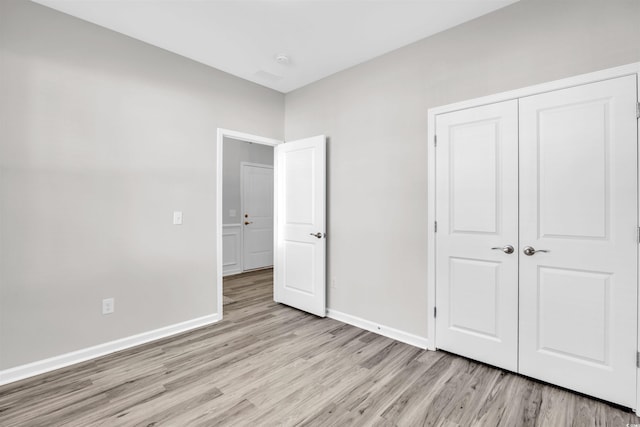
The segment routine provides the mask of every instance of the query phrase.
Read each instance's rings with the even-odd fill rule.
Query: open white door
[[[325,279],[326,235],[326,140],[324,135],[288,142],[275,147],[275,191],[276,215],[274,277],[274,300],[322,317],[326,316],[326,283]]]

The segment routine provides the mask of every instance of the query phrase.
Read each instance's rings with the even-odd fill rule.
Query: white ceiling
[[[503,7],[519,0],[240,0],[33,0],[36,2],[162,48],[240,77],[285,93],[347,68]],[[291,59],[288,65],[279,64],[275,59],[278,54],[286,54]]]

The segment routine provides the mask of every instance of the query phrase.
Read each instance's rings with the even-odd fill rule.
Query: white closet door
[[[524,98],[520,102],[520,373],[629,407],[635,406],[636,347],[637,343],[637,211],[636,86],[635,75]],[[527,246],[539,251],[531,255],[522,254]]]
[[[438,226],[436,236],[437,253],[436,260],[436,347],[513,371],[517,370],[518,278],[518,227],[517,222],[518,200],[518,180],[517,101],[513,100],[436,116],[437,147],[436,152],[437,187],[436,216]],[[509,246],[516,251],[511,253],[507,253]]]

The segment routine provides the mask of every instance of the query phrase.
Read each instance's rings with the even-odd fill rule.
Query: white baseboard
[[[6,384],[82,362],[153,341],[214,323],[221,319],[220,313],[209,315],[146,332],[79,350],[42,360],[0,371],[0,385]]]
[[[240,269],[235,269],[233,270],[227,270],[223,272],[223,277],[226,277],[235,275],[243,273],[244,272]]]
[[[351,315],[331,309],[327,309],[327,316],[333,319],[373,332],[398,341],[424,349],[429,348],[429,340],[423,337],[405,332],[394,328],[382,325]]]

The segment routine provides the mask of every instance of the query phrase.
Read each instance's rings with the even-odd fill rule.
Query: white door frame
[[[244,186],[244,167],[247,166],[264,168],[274,170],[274,165],[269,165],[257,163],[241,161],[240,165],[240,169],[241,173],[240,179],[241,201],[240,207],[241,213],[241,229],[240,236],[242,247],[241,267],[243,272],[246,271],[245,265],[244,248],[245,250],[244,231],[245,227],[244,226],[245,201]],[[275,211],[276,207],[274,202],[273,210],[274,208],[274,222],[275,220]],[[274,182],[274,188],[275,186],[275,180]]]
[[[265,145],[274,147],[285,142],[283,141],[254,135],[222,128],[217,128],[216,157],[216,275],[217,312],[221,320],[223,316],[223,260],[222,237],[222,203],[223,181],[223,143],[225,137],[241,141]],[[274,204],[274,231],[276,230],[277,222],[276,207]]]
[[[640,100],[640,83],[638,79],[640,72],[640,62],[630,64],[598,71],[514,90],[428,109],[427,171],[428,176],[427,197],[428,202],[427,217],[427,308],[430,320],[427,327],[428,350],[436,350],[435,313],[436,277],[435,273],[436,247],[435,243],[436,235],[435,229],[436,213],[435,205],[436,197],[436,156],[435,124],[437,115],[474,107],[520,98],[528,96],[624,76],[635,75],[638,94]],[[636,414],[640,415],[640,369],[637,369],[637,387]],[[640,345],[640,316],[638,316],[638,345]],[[640,209],[638,209],[638,223],[640,226]],[[638,135],[640,135],[640,120],[638,126]],[[639,154],[638,164],[640,168],[640,155]]]

